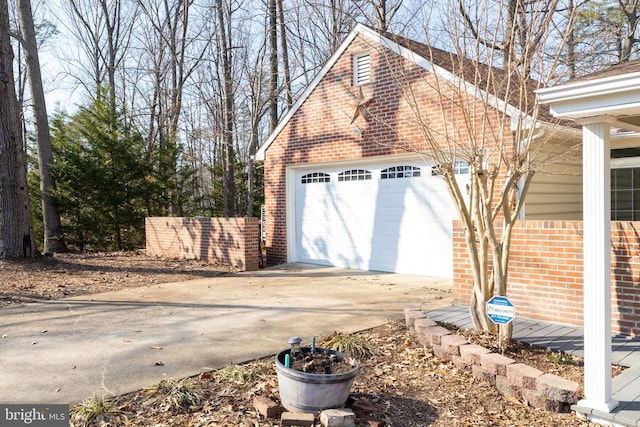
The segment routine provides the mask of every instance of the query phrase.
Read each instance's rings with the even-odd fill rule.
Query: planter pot
[[[344,407],[349,396],[351,386],[359,369],[359,364],[356,359],[354,368],[347,372],[334,374],[317,374],[307,373],[285,367],[285,355],[290,354],[290,348],[277,354],[276,359],[276,367],[281,404],[288,410],[294,412],[316,412],[326,409]],[[316,352],[326,352],[334,354],[340,358],[349,358],[346,354],[326,349],[316,348]],[[305,347],[301,351],[308,354],[312,349]]]

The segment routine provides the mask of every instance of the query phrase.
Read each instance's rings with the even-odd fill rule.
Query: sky
[[[63,34],[65,25],[61,19],[64,15],[61,11],[61,0],[47,0],[33,3],[34,13],[38,22],[45,18],[58,28],[58,34],[41,43],[39,51],[39,56],[48,114],[52,113],[58,109],[63,109],[70,113],[76,110],[81,100],[80,91],[71,84],[71,80],[66,75],[64,65],[59,59],[76,50],[71,40]]]

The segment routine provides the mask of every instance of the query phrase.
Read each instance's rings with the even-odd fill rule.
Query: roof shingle
[[[531,114],[537,106],[538,110],[538,119],[549,122],[556,121],[550,113],[547,105],[537,105],[536,90],[542,88],[543,84],[531,78],[524,81],[521,73],[514,72],[510,75],[506,70],[485,64],[481,62],[449,52],[400,36],[387,32],[379,32],[382,36],[419,55],[439,67],[445,70],[497,98],[507,103],[518,110],[527,114]]]

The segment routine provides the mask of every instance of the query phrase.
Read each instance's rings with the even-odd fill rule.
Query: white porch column
[[[608,117],[598,117],[579,121],[583,126],[583,165],[584,259],[584,370],[585,378],[584,383],[585,397],[578,405],[609,413],[619,403],[612,398],[611,329],[611,224],[610,193],[611,189],[610,176],[610,124],[614,118]]]

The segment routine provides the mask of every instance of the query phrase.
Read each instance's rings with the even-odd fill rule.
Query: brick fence
[[[220,264],[232,266],[240,270],[257,270],[259,266],[258,260],[259,218],[221,218],[199,217],[149,217],[145,219],[146,241],[146,254],[152,256],[160,256],[183,259],[198,259]]]
[[[510,256],[508,295],[516,308],[516,314],[523,317],[578,326],[583,326],[583,225],[581,221],[524,221],[517,224],[514,230]],[[612,222],[612,331],[640,337],[640,222]],[[453,239],[454,263],[454,295],[457,304],[469,304],[472,285],[472,279],[464,237],[464,231],[460,222],[454,221]]]

